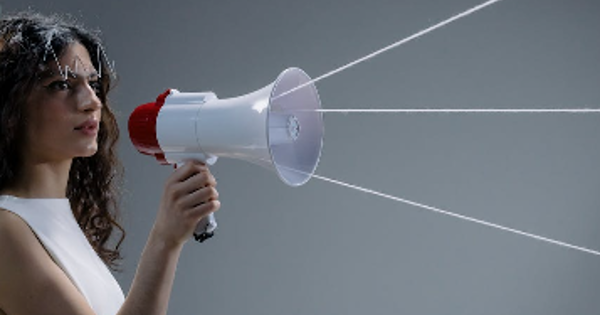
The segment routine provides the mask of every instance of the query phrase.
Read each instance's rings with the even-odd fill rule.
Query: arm
[[[201,219],[219,208],[218,193],[215,188],[216,181],[204,164],[197,162],[190,162],[175,171],[167,182],[157,217],[142,255],[132,286],[119,315],[139,314],[150,315],[166,314],[178,260],[184,243],[191,238],[197,224]]]
[[[155,224],[151,231],[130,290],[118,315],[159,315],[166,314],[178,259],[184,244],[192,235],[196,225],[200,219],[219,208],[218,194],[214,187],[216,183],[206,166],[198,163],[189,163],[175,171],[167,181]],[[20,218],[5,211],[0,211],[0,280],[0,309],[8,314],[89,315],[95,314],[83,297],[60,268],[55,264],[26,224]]]
[[[142,254],[132,286],[122,307],[118,314],[120,315],[133,314],[166,314],[171,291],[173,284],[177,264],[181,251],[182,247],[170,247],[157,237],[151,235]]]
[[[36,315],[41,314],[55,315],[62,314],[94,314],[92,310],[85,299],[71,282],[66,275],[54,262],[25,222],[19,217],[7,211],[0,210],[0,309],[9,315],[28,314]]]

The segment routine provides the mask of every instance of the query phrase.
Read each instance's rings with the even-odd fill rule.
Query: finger
[[[184,181],[193,175],[200,172],[207,170],[207,166],[199,162],[194,162],[190,161],[174,171],[171,176],[170,181],[174,183],[178,182],[182,182]]]
[[[178,190],[183,194],[188,194],[193,192],[201,188],[209,186],[215,186],[216,182],[212,176],[212,175],[208,174],[204,172],[200,172],[193,175],[184,181],[176,184]]]
[[[189,216],[194,218],[198,221],[199,221],[203,218],[211,213],[218,211],[221,205],[220,201],[216,200],[212,200],[210,201],[205,203],[197,206],[190,210],[188,214]]]
[[[175,199],[179,199],[184,197],[195,192],[200,189],[206,187],[216,187],[216,181],[212,175],[205,172],[200,172],[191,176],[187,179],[182,182],[178,182],[170,185],[169,191],[171,192],[171,196]]]
[[[217,184],[217,182],[214,176],[211,174],[209,169],[208,168],[200,173],[203,174],[202,180],[200,183],[201,185],[206,186],[216,186]]]
[[[217,181],[213,174],[211,172],[209,168],[207,167],[206,171],[204,171],[208,174],[209,178],[209,182],[208,184],[212,186],[216,186],[217,185]]]
[[[181,204],[184,209],[192,209],[197,206],[204,203],[209,202],[213,200],[218,200],[219,194],[217,190],[213,187],[208,186],[200,189],[181,198]]]

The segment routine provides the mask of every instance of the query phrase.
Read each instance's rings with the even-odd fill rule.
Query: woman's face
[[[76,41],[67,47],[59,59],[60,66],[54,62],[50,62],[48,70],[41,77],[35,85],[27,102],[25,111],[27,120],[23,154],[25,159],[40,162],[59,161],[71,159],[75,157],[87,157],[97,153],[97,140],[102,104],[97,95],[101,86],[99,81],[98,74],[91,61],[87,49]]]

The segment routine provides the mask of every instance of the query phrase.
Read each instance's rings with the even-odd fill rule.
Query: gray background
[[[300,188],[288,188],[273,173],[241,161],[221,159],[212,169],[219,182],[222,206],[217,216],[220,226],[217,237],[204,244],[188,243],[181,258],[169,309],[170,314],[600,314],[600,257],[482,226],[314,179]],[[136,152],[128,138],[126,120],[135,106],[152,100],[169,86],[184,91],[214,91],[221,99],[247,93],[272,82],[282,69],[297,65],[315,77],[482,2],[473,0],[335,1],[88,1],[2,0],[4,12],[31,8],[44,12],[68,12],[80,18],[87,26],[101,29],[110,59],[115,60],[120,82],[112,98],[123,132],[120,151],[127,172],[123,204],[128,235],[124,250],[124,272],[116,275],[125,292],[129,289],[143,245],[154,219],[163,184],[172,169]],[[325,142],[318,174],[404,198],[600,251],[600,167],[600,114],[325,114]],[[318,83],[323,108],[539,108],[600,107],[600,1],[506,0],[410,43]]]

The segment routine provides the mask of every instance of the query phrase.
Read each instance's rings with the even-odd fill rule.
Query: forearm
[[[168,304],[174,281],[177,264],[184,244],[192,235],[199,221],[204,217],[217,210],[220,206],[216,189],[216,181],[208,169],[202,162],[192,161],[175,170],[167,181],[155,223],[153,227],[141,257],[130,291],[117,315],[166,315]]]
[[[175,276],[176,269],[182,248],[182,245],[176,245],[166,244],[158,237],[151,233],[143,252],[130,290],[118,315],[165,315],[167,311],[170,296]]]

